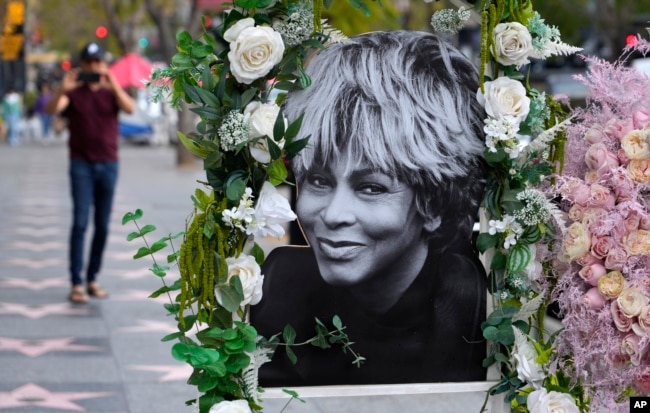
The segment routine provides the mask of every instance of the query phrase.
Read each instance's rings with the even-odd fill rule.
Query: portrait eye
[[[327,188],[331,186],[331,180],[322,174],[315,173],[311,173],[313,174],[308,175],[306,180],[308,185],[309,185],[315,188]]]
[[[384,185],[376,183],[364,183],[359,185],[357,190],[365,195],[377,195],[386,193],[389,190]]]

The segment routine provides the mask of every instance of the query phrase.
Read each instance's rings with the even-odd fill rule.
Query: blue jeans
[[[103,253],[107,240],[114,193],[118,175],[118,162],[91,162],[73,159],[70,163],[70,172],[71,192],[73,203],[73,222],[70,236],[69,267],[72,285],[76,286],[82,284],[81,274],[83,266],[85,234],[89,219],[92,204],[94,208],[94,228],[88,265],[86,271],[86,283],[94,282],[101,266]]]

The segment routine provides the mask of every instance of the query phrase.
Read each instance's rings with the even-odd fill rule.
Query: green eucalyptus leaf
[[[295,343],[296,333],[295,329],[289,324],[287,324],[284,329],[283,332],[283,338],[284,342],[288,345],[292,345]]]
[[[294,352],[289,346],[285,346],[285,351],[287,356],[293,365],[297,363],[297,357]]]
[[[167,293],[171,291],[170,287],[166,286],[162,286],[149,295],[149,298],[156,298],[163,294]]]
[[[264,261],[265,255],[264,250],[256,243],[255,242],[249,253],[250,255],[254,257],[258,265],[262,265]]]
[[[172,65],[176,66],[179,69],[192,68],[193,64],[191,58],[187,54],[183,53],[176,53],[172,58]]]
[[[185,334],[181,332],[174,332],[163,337],[161,340],[163,342],[171,341],[183,336]]]
[[[512,318],[519,310],[517,307],[505,305],[496,309],[491,313],[487,316],[486,323],[495,326],[501,324],[504,320],[508,321],[512,319]]]
[[[139,232],[132,232],[128,234],[126,240],[128,241],[132,241],[132,240],[142,236]]]
[[[167,243],[164,241],[160,240],[155,242],[150,246],[151,253],[154,253],[163,249],[167,246]]]
[[[245,192],[246,187],[248,180],[246,175],[244,171],[235,171],[229,175],[224,185],[226,195],[229,200],[234,202],[238,202],[242,197]]]
[[[145,247],[140,247],[137,252],[133,257],[133,259],[138,259],[151,254],[152,252],[149,248]]]
[[[172,263],[176,261],[177,261],[180,256],[180,250],[178,250],[171,254],[167,255],[167,263]]]
[[[234,354],[229,356],[227,360],[226,366],[228,373],[238,373],[248,366],[251,360],[249,356],[243,353]]]
[[[131,221],[135,221],[143,217],[143,211],[140,209],[136,209],[136,211],[132,212],[128,212],[123,216],[122,221],[122,225],[124,225],[129,222]]]
[[[502,148],[498,148],[496,152],[486,151],[485,156],[486,161],[492,166],[498,166],[502,161],[506,159],[508,155],[505,152]]]
[[[150,270],[153,274],[161,278],[166,276],[167,271],[169,271],[170,267],[168,266],[162,265],[155,263],[154,264]]]

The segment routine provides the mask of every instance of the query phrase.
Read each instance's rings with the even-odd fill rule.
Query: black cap
[[[97,60],[104,60],[106,53],[103,47],[99,44],[95,42],[91,42],[85,46],[82,50],[80,54],[80,58],[82,61]]]

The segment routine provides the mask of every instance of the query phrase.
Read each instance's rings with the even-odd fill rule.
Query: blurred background
[[[120,120],[124,140],[138,144],[165,145],[176,143],[176,130],[192,129],[195,121],[189,111],[178,112],[162,104],[150,103],[142,81],[153,67],[167,65],[176,50],[175,34],[180,30],[187,30],[196,37],[200,32],[203,19],[212,30],[218,30],[224,0],[0,0],[0,24],[4,25],[0,38],[0,99],[12,88],[16,89],[23,97],[23,138],[65,137],[65,126],[60,119],[53,119],[51,130],[43,132],[36,123],[38,97],[56,84],[64,71],[75,66],[78,50],[89,41],[98,41],[110,51],[115,72],[121,67],[120,81],[139,102],[136,115]],[[646,35],[650,12],[650,0],[545,0],[535,2],[535,8],[548,23],[559,28],[566,43],[584,48],[584,53],[610,60],[615,59],[626,45],[635,41],[637,34]],[[405,28],[414,30],[431,31],[429,21],[435,11],[445,8],[471,5],[461,0],[383,0],[381,7],[377,1],[367,0],[372,15],[367,18],[347,2],[336,2],[326,15],[330,22],[348,36],[373,30]],[[574,74],[584,72],[586,64],[580,56],[554,58],[522,68],[537,88],[554,94],[563,93],[579,104],[585,92],[581,84],[573,79]],[[478,15],[474,14],[467,28],[449,39],[475,60],[479,50]],[[190,155],[179,148],[178,163],[193,162]]]

